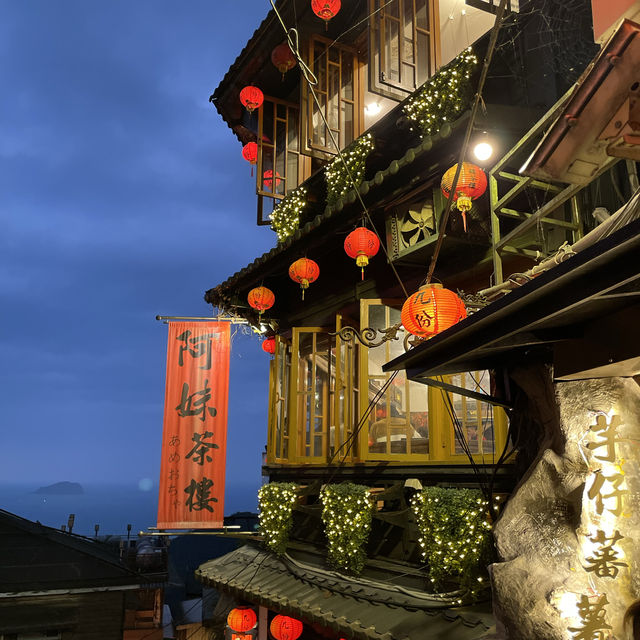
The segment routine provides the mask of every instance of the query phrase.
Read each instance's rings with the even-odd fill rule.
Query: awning
[[[417,380],[431,376],[494,368],[540,357],[547,362],[553,362],[555,379],[572,379],[615,376],[630,376],[640,374],[640,338],[636,329],[640,316],[640,220],[636,220],[527,283],[426,342],[384,365],[383,371],[406,370],[408,379]]]
[[[357,640],[408,640],[428,638],[432,640],[469,640],[481,638],[495,622],[485,606],[452,608],[441,598],[391,584],[360,578],[352,578],[288,558],[280,558],[262,548],[246,545],[226,555],[203,564],[196,572],[197,578],[205,584],[244,600],[299,618],[306,624],[321,626],[332,630],[337,636]]]

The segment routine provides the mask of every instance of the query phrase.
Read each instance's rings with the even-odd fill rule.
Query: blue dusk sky
[[[62,481],[151,484],[157,492],[161,444],[167,326],[155,320],[156,315],[210,316],[202,294],[275,245],[275,234],[267,227],[255,226],[255,189],[248,164],[241,158],[241,146],[207,99],[270,8],[268,0],[108,0],[0,0],[1,99],[0,104],[0,285],[2,325],[0,340],[2,414],[0,484]],[[261,454],[266,440],[268,359],[257,338],[237,334],[232,345],[228,439],[227,486],[260,485]]]

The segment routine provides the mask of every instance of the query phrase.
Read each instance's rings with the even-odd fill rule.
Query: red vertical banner
[[[159,488],[158,529],[193,529],[214,528],[223,527],[230,346],[230,328],[227,322],[173,322],[169,324],[162,452]]]

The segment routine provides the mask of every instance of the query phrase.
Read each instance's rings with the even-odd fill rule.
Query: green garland
[[[300,220],[300,215],[306,206],[306,197],[307,191],[306,186],[302,185],[288,194],[273,211],[270,217],[272,229],[277,233],[279,242],[283,241],[294,233],[298,229]]]
[[[438,131],[445,122],[452,122],[460,115],[467,104],[471,95],[471,76],[479,60],[469,47],[447,65],[443,67],[431,78],[408,100],[403,109],[408,118],[415,123],[424,135],[430,135]]]
[[[356,140],[346,149],[341,154],[348,168],[356,187],[360,185],[364,176],[366,159],[374,148],[374,141],[371,133],[367,133]],[[325,172],[327,187],[327,204],[333,206],[339,198],[347,194],[354,187],[341,158],[337,157],[326,167]]]
[[[478,490],[466,489],[447,489],[439,487],[427,487],[413,497],[411,506],[416,518],[419,535],[419,542],[424,560],[428,563],[431,582],[436,589],[442,588],[446,580],[457,579],[461,587],[473,596],[483,587],[487,575],[486,566],[489,562],[492,547],[491,528],[488,519],[488,503]]]
[[[351,483],[343,483],[335,485],[327,485],[320,491],[320,498],[323,506],[322,517],[328,542],[328,560],[330,565],[338,569],[344,569],[357,575],[361,572],[364,566],[366,555],[364,547],[367,541],[371,527],[373,504],[369,497],[369,488],[365,486]]]
[[[262,487],[258,492],[258,502],[260,530],[264,537],[264,544],[275,553],[281,556],[286,550],[293,519],[293,509],[298,497],[295,483],[270,483]]]

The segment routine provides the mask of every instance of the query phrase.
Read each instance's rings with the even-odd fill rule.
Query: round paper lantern
[[[472,201],[484,194],[487,187],[487,180],[486,175],[481,168],[473,164],[467,162],[463,162],[454,195],[454,201],[462,214],[464,229],[466,232],[466,212],[470,210],[472,205]],[[441,183],[441,190],[445,197],[449,198],[458,164],[455,164],[444,173]]]
[[[356,265],[362,268],[362,279],[364,279],[364,267],[368,265],[370,258],[377,254],[380,246],[379,240],[376,234],[365,227],[358,227],[347,236],[344,243],[344,249],[348,256],[356,260]]]
[[[258,147],[256,142],[250,142],[243,146],[242,153],[243,158],[251,164],[256,164],[257,161]]]
[[[297,62],[295,57],[291,50],[287,41],[285,41],[273,49],[271,55],[271,60],[275,67],[280,71],[284,79],[284,74],[291,69],[296,66]]]
[[[275,354],[276,346],[275,337],[271,336],[264,339],[262,343],[262,348],[266,353],[271,354]]]
[[[338,13],[341,7],[341,0],[312,0],[311,4],[313,12],[319,17],[325,20],[325,28],[327,25],[328,21]]]
[[[275,191],[272,189],[273,185],[274,172],[269,169],[264,172],[263,177],[263,183],[265,190],[273,193]],[[282,182],[280,174],[276,170],[275,175],[275,182],[276,190],[279,188]]]
[[[275,297],[272,291],[266,287],[261,286],[251,290],[248,295],[248,301],[251,307],[259,311],[259,314],[272,307],[275,301]]]
[[[263,92],[257,87],[249,85],[243,88],[240,92],[240,100],[243,105],[250,112],[260,107],[264,100]]]
[[[270,625],[270,629],[271,633],[276,640],[297,640],[303,631],[303,626],[302,622],[292,617],[281,615],[276,615],[273,619]]]
[[[447,329],[467,316],[466,309],[463,301],[453,292],[444,288],[438,282],[421,286],[418,291],[408,298],[403,305],[401,313],[401,321],[405,329],[412,334],[420,337],[429,338]]]
[[[289,268],[289,275],[291,279],[300,284],[302,291],[302,299],[304,299],[304,291],[309,285],[317,279],[320,273],[319,267],[315,261],[307,258],[301,258],[293,263]]]
[[[255,611],[248,607],[237,607],[230,611],[227,618],[227,625],[234,631],[238,633],[243,633],[252,629],[257,625],[257,617]]]

